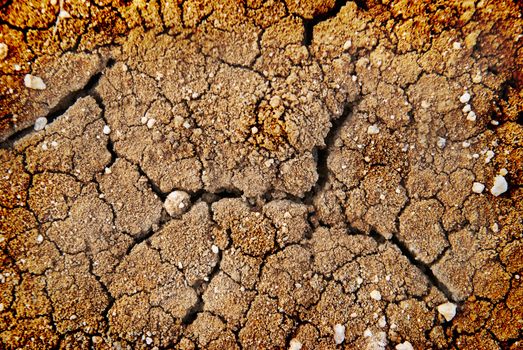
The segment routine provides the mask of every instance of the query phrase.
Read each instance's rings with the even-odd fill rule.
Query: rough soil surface
[[[523,23],[521,5],[510,1],[355,1],[314,0],[256,1],[138,1],[0,0],[0,347],[4,349],[429,349],[523,349],[523,123]]]

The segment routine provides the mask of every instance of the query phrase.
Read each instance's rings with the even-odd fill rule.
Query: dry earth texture
[[[523,334],[523,249],[522,6],[512,1],[344,1],[324,0],[246,1],[0,0],[0,109],[0,348],[5,349],[429,349],[521,349]]]

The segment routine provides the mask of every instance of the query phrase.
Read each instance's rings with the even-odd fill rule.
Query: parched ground
[[[430,349],[523,349],[523,92],[523,24],[521,3],[506,1],[342,1],[324,0],[246,1],[0,0],[0,348],[5,349]]]

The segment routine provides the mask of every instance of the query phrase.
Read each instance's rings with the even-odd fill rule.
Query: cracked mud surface
[[[523,273],[522,76],[521,4],[484,1],[432,2],[322,1],[171,2],[79,1],[7,1],[0,1],[0,42],[7,44],[6,56],[1,59],[0,171],[0,347],[36,349],[321,349],[520,349],[523,336]],[[45,90],[24,87],[26,73],[43,79]],[[456,315],[447,321],[441,305],[457,305]],[[35,132],[32,125],[43,116],[49,124]],[[508,190],[497,192],[499,177],[508,181]]]

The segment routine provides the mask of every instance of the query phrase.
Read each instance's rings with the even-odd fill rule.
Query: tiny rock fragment
[[[461,43],[459,42],[454,42],[453,45],[453,49],[457,50],[461,49]]]
[[[466,113],[470,112],[471,110],[471,106],[470,104],[466,104],[462,109],[463,112]]]
[[[494,156],[495,154],[492,150],[488,150],[486,153],[485,163],[489,163]]]
[[[348,50],[352,45],[352,41],[350,39],[348,40],[344,43],[343,48],[344,50]]]
[[[154,124],[155,126],[156,120],[153,118],[149,119],[147,122],[147,126],[149,129],[153,128]]]
[[[414,350],[414,349],[411,343],[407,341],[404,342],[396,345],[395,349],[398,350]]]
[[[71,15],[66,11],[62,9],[63,10],[60,10],[59,14],[59,18],[65,19],[66,18],[71,18]]]
[[[381,300],[381,293],[379,291],[375,290],[371,291],[370,294],[371,298],[378,301]]]
[[[211,247],[211,251],[215,254],[218,254],[219,252],[219,247],[213,244]]]
[[[103,133],[106,135],[110,134],[111,130],[111,128],[107,125],[106,124],[103,128]]]
[[[508,187],[508,184],[504,176],[501,175],[497,175],[494,180],[494,183],[490,191],[494,196],[498,196],[507,191]]]
[[[468,112],[466,119],[469,121],[476,121],[477,116],[476,115],[474,111],[469,111],[471,112]]]
[[[42,235],[40,234],[39,234],[36,239],[36,240],[38,244],[42,243],[44,239]]]
[[[289,350],[301,350],[302,348],[302,343],[299,341],[295,339],[291,339],[289,346]]]
[[[149,345],[153,343],[153,339],[150,337],[146,337],[146,338],[145,340],[147,345]]]
[[[508,174],[508,170],[506,168],[502,168],[501,170],[500,168],[499,174],[503,176],[506,176]]]
[[[334,338],[335,344],[339,345],[340,344],[344,342],[345,338],[345,326],[340,324],[336,324],[334,327]]]
[[[7,57],[8,53],[8,46],[4,43],[0,43],[0,60],[4,60]]]
[[[479,194],[482,193],[485,187],[485,185],[481,183],[477,182],[474,182],[472,187],[472,191]]]
[[[190,203],[190,195],[183,191],[172,191],[167,197],[164,203],[164,207],[170,216],[175,216],[183,214],[188,208]]]
[[[467,92],[466,92],[462,95],[461,95],[459,99],[461,103],[468,103],[470,101],[470,97],[471,97],[469,93]]]
[[[451,321],[454,317],[456,314],[457,305],[449,302],[443,304],[442,304],[437,307],[438,312],[447,320],[445,321]]]
[[[441,137],[438,137],[437,142],[437,146],[442,149],[445,147],[446,143],[446,139]]]
[[[281,98],[278,96],[272,96],[269,103],[272,106],[270,107],[276,108],[280,106],[281,102]]]
[[[379,127],[375,124],[368,126],[367,133],[370,135],[374,135],[379,133]]]
[[[28,88],[38,90],[42,90],[46,89],[46,85],[41,78],[30,74],[26,74],[24,78],[24,85]]]
[[[44,117],[40,117],[36,119],[34,126],[34,130],[37,131],[43,130],[47,124],[47,119]]]

